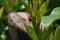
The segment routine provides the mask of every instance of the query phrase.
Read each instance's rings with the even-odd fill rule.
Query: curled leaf
[[[55,21],[59,19],[60,19],[60,7],[58,7],[54,9],[53,10],[49,16],[43,16],[42,18],[41,25],[44,27],[48,27]]]

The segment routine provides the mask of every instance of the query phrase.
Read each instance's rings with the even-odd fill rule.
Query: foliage
[[[31,17],[32,23],[33,24],[33,28],[32,29],[29,25],[25,24],[25,27],[28,34],[31,39],[32,40],[60,40],[59,36],[60,37],[59,35],[60,31],[60,27],[57,23],[57,22],[55,21],[60,19],[60,0],[0,0],[0,36],[1,40],[6,40],[6,30],[8,30],[8,16],[7,16],[9,12],[22,11],[28,11]],[[23,6],[23,4],[24,4],[24,5]],[[58,8],[58,6],[59,6],[59,7]],[[56,9],[56,7],[57,7],[57,8]],[[52,9],[53,9],[53,10],[52,11]],[[47,15],[49,16],[46,16]],[[56,22],[56,23],[55,24],[55,22]]]
[[[47,12],[47,9],[46,6],[48,6],[46,5],[47,2],[46,1],[40,0],[40,2],[38,2],[39,0],[34,0],[30,2],[30,6],[27,5],[27,4],[24,2],[24,0],[21,1],[22,1],[28,12],[30,13],[31,19],[32,20],[33,28],[30,28],[30,26],[26,24],[25,24],[25,27],[28,34],[31,37],[32,40],[35,40],[34,38],[35,38],[35,36],[34,37],[32,37],[33,36],[33,34],[36,35],[37,37],[36,37],[36,40],[57,40],[57,39],[60,40],[58,36],[59,35],[59,28],[58,31],[56,31],[56,33],[55,33],[55,30],[57,30],[57,29],[55,29],[55,28],[52,23],[57,20],[60,19],[60,7],[57,7],[57,8],[53,9],[53,11],[50,14],[49,16],[43,16]],[[35,32],[35,34],[33,32]],[[33,2],[31,3],[31,2]],[[34,5],[32,6],[32,5]],[[32,33],[31,32],[32,31]],[[49,35],[47,36],[47,35]],[[54,38],[54,37],[56,37]],[[27,26],[26,25],[27,25]],[[55,35],[54,35],[55,34]],[[58,34],[58,35],[57,35]],[[56,39],[55,39],[56,38]]]

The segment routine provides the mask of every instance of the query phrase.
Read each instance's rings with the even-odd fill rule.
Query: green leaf
[[[33,28],[31,26],[27,25],[25,25],[26,30],[29,36],[32,40],[38,40],[38,39]]]
[[[58,7],[54,9],[53,10],[49,16],[43,16],[42,18],[41,25],[45,27],[49,27],[54,21],[60,19],[60,7]]]
[[[49,16],[43,16],[42,19],[40,26],[45,27],[46,30],[44,30],[43,35],[44,35],[43,39],[45,39],[49,36],[46,35],[48,35],[53,31],[53,27],[51,27],[51,24],[56,20],[60,19],[60,7],[58,7],[54,9],[53,10]],[[46,29],[47,28],[49,29]]]
[[[46,12],[46,2],[44,2],[41,6],[38,11],[39,11],[39,14],[44,15]]]
[[[4,7],[0,8],[0,19],[2,16],[3,12],[3,8]]]
[[[60,40],[60,26],[58,26],[55,32],[55,35],[54,36],[55,40]]]
[[[39,40],[43,39],[42,38],[42,32],[40,28],[40,23],[37,23],[36,21],[36,17],[32,17],[32,20],[33,28]]]
[[[39,5],[41,6],[41,5],[43,1],[44,0],[38,0]]]
[[[46,2],[44,2],[39,9],[37,15],[37,22],[39,22],[40,24],[41,18],[46,12]]]
[[[35,0],[33,0],[33,6],[32,13],[32,17],[36,16],[38,6],[38,2]]]

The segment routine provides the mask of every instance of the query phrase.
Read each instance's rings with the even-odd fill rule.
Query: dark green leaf
[[[55,36],[54,34],[55,40],[60,40],[60,26],[58,26],[55,32]]]

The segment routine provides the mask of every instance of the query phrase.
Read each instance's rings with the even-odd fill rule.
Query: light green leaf
[[[58,26],[55,32],[55,36],[54,34],[55,40],[60,40],[60,26]]]
[[[47,35],[49,35],[53,31],[53,27],[50,26],[56,20],[60,19],[60,7],[58,7],[54,9],[53,10],[49,16],[44,16],[42,17],[41,26],[49,29],[44,30],[43,35],[45,35],[44,39],[45,39],[45,37],[48,37]],[[49,27],[50,26],[50,27]]]
[[[31,26],[27,25],[25,25],[26,30],[29,36],[32,40],[38,40],[38,39],[33,28]]]
[[[47,27],[51,25],[54,21],[60,19],[60,7],[58,7],[54,9],[53,10],[49,16],[43,16],[42,18],[41,25],[45,27]]]

